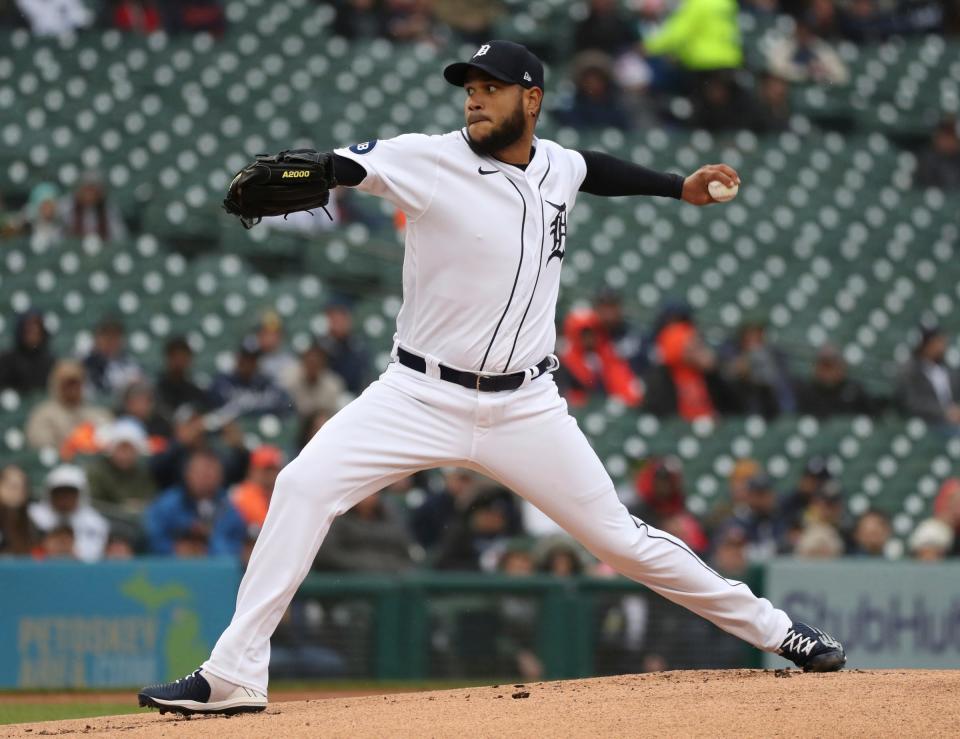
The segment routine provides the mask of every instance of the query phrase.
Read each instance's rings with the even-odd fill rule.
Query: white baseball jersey
[[[412,352],[458,369],[489,373],[512,372],[532,367],[555,349],[555,313],[561,265],[565,250],[567,219],[587,171],[583,156],[548,140],[534,138],[535,153],[525,170],[476,153],[468,146],[465,129],[435,136],[408,134],[385,140],[373,140],[334,152],[361,164],[368,173],[358,189],[387,199],[406,214],[407,222],[403,277],[403,304],[397,319],[395,342]]]
[[[394,362],[359,396],[327,422],[277,478],[268,513],[240,586],[235,615],[202,668],[205,673],[265,695],[269,676],[270,637],[313,562],[333,519],[366,497],[416,471],[441,466],[460,466],[475,470],[517,492],[612,567],[758,647],[773,651],[785,640],[791,621],[786,613],[754,594],[746,584],[723,577],[698,558],[682,541],[630,515],[617,496],[612,479],[571,415],[549,372],[515,390],[489,392],[465,387]],[[555,308],[568,213],[587,170],[582,156],[548,141],[536,140],[536,153],[526,171],[474,153],[459,130],[442,136],[407,135],[336,151],[362,164],[368,174],[359,189],[387,198],[409,216],[403,274],[404,303],[398,319],[397,341],[409,350],[464,370],[500,373],[528,368],[553,350]]]

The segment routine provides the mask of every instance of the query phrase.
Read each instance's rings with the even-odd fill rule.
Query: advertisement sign
[[[794,619],[823,629],[844,643],[850,668],[960,668],[960,563],[891,562],[857,559],[819,563],[785,559],[772,561],[766,568],[764,595]],[[784,667],[782,658],[767,654],[767,666]]]
[[[0,688],[73,688],[139,686],[185,676],[203,661],[232,615],[241,573],[234,559],[215,559],[188,561],[153,559],[108,562],[92,565],[73,562],[0,560]]]

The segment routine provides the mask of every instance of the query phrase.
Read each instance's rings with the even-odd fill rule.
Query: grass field
[[[77,703],[66,703],[52,704],[48,702],[37,702],[27,701],[20,703],[0,704],[0,725],[7,724],[91,717],[134,713],[138,711],[134,701],[129,700],[114,702],[96,702],[86,703],[78,696]]]

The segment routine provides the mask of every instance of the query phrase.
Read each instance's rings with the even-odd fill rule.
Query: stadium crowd
[[[375,371],[364,343],[354,332],[349,304],[335,299],[326,306],[328,331],[296,356],[288,347],[280,317],[268,312],[236,349],[232,368],[202,382],[192,373],[193,351],[185,337],[168,339],[162,366],[153,374],[126,351],[124,323],[109,316],[96,323],[91,351],[82,357],[54,356],[41,312],[19,315],[12,344],[0,357],[0,387],[14,390],[33,403],[23,431],[30,448],[55,450],[61,462],[42,480],[30,480],[16,465],[3,468],[0,504],[0,552],[39,557],[71,556],[88,561],[140,553],[181,557],[247,553],[266,514],[277,472],[336,411],[371,380]],[[603,291],[590,309],[576,309],[565,318],[558,383],[573,408],[597,398],[615,398],[639,412],[694,420],[735,415],[875,415],[902,411],[950,434],[960,431],[960,374],[943,362],[948,338],[936,327],[923,327],[893,397],[873,397],[849,376],[841,353],[831,345],[819,346],[808,378],[793,378],[783,352],[768,339],[762,321],[749,322],[720,347],[711,346],[700,334],[689,306],[667,304],[647,333],[636,333],[626,324],[617,294]],[[446,470],[441,475],[422,474],[378,493],[336,521],[315,562],[318,570],[396,572],[416,567],[493,571],[499,568],[583,569],[588,559],[568,542],[561,558],[549,544],[563,533],[506,491],[463,470]],[[891,531],[887,513],[873,509],[849,521],[844,495],[824,458],[811,459],[795,491],[776,490],[761,461],[741,459],[736,464],[723,505],[698,519],[687,510],[682,466],[675,457],[639,459],[633,484],[620,495],[635,514],[676,535],[728,573],[775,554],[817,557],[882,555]],[[943,484],[932,519],[921,522],[908,540],[911,553],[919,559],[933,559],[960,553],[960,481],[952,479]],[[299,429],[294,447],[246,447],[241,422],[269,414]]]
[[[790,86],[796,83],[846,85],[851,75],[836,47],[841,43],[873,44],[895,36],[960,33],[960,0],[742,0],[624,0],[591,0],[570,5],[568,31],[560,37],[536,38],[528,43],[541,58],[568,66],[571,77],[552,88],[547,107],[558,123],[578,128],[639,129],[653,122],[718,130],[749,128],[762,133],[787,130],[791,113]],[[493,37],[515,10],[500,0],[313,0],[334,10],[333,33],[355,42],[383,37],[397,43],[420,43],[448,49],[459,43],[479,43]],[[0,3],[0,27],[25,26],[38,36],[59,36],[94,26],[138,34],[206,32],[221,36],[229,22],[221,0],[5,0]],[[763,49],[760,61],[749,60],[738,24],[739,11],[766,20],[783,13],[793,20],[788,28],[781,27]],[[924,168],[925,183],[957,188],[958,144],[945,141],[948,128],[956,138],[956,122],[948,117],[931,134],[928,151],[950,146],[953,168]],[[686,95],[686,104],[676,105],[675,94]]]

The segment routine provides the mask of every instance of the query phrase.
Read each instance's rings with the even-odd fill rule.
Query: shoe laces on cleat
[[[786,637],[780,647],[780,653],[794,653],[809,656],[820,639],[816,636],[810,637],[796,631],[791,627]]]
[[[790,655],[802,658],[832,650],[842,651],[842,645],[835,639],[820,629],[800,623],[795,623],[790,628],[778,651],[782,655]]]

